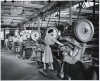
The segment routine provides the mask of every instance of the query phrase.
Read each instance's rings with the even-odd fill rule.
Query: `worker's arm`
[[[60,45],[64,45],[58,41],[57,40],[53,38],[52,40],[58,44]]]
[[[79,50],[76,46],[73,51],[73,56],[76,56],[78,54]]]
[[[75,50],[77,51],[76,54],[77,54],[74,58],[74,60],[80,61],[81,59],[81,51],[83,50],[80,49]]]

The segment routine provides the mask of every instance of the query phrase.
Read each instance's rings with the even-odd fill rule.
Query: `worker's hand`
[[[62,44],[60,44],[60,46],[65,46]]]

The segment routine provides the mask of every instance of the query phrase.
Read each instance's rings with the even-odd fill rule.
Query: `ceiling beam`
[[[61,18],[69,18],[69,15],[61,15]],[[71,15],[72,18],[77,18],[77,15]],[[85,16],[81,16],[81,18],[87,18]]]
[[[2,21],[8,21],[8,22],[13,20],[11,19],[2,19]],[[14,19],[13,21],[17,22],[21,22],[20,18],[19,20],[15,19]]]
[[[4,23],[11,24],[12,20],[11,22],[4,21],[3,23],[4,25]],[[18,22],[13,22],[14,24],[18,24]]]
[[[1,20],[4,22],[8,22],[9,23],[13,21],[11,20]],[[14,23],[20,23],[22,21],[13,20]]]
[[[20,19],[24,20],[26,18],[20,17],[12,17],[2,16],[2,18],[7,19]]]
[[[92,15],[93,11],[94,10],[89,10],[83,9],[82,8],[81,13],[91,13]],[[73,12],[75,12],[79,13],[79,9],[77,9],[71,8],[72,13]],[[95,14],[99,14],[99,11],[95,11]],[[66,11],[70,11],[67,9],[63,10]]]
[[[2,23],[1,28],[8,28],[6,29],[11,28],[12,28],[16,27],[10,24],[3,24]]]
[[[82,8],[81,13],[91,13],[92,15],[93,11],[94,10],[89,10],[83,9]],[[79,12],[79,9],[72,9],[72,11],[77,12]],[[99,14],[99,11],[95,11],[95,14]]]
[[[42,22],[42,25],[43,24],[47,24],[48,22],[49,21],[44,21],[46,22]],[[53,22],[49,22],[49,23],[53,24],[51,23],[55,23]],[[40,23],[40,24],[41,24],[41,23]]]
[[[5,10],[1,10],[1,13],[4,14],[20,14],[24,11],[17,11]],[[28,15],[31,15],[35,13],[30,11],[26,11],[24,12]]]
[[[18,17],[22,18],[22,15],[9,15],[1,14],[1,17]],[[24,18],[28,17],[28,15],[23,15],[23,19]]]
[[[27,8],[19,7],[21,8],[16,7],[12,8],[12,6],[1,6],[1,9],[5,10],[9,10],[13,9],[22,10],[23,9],[27,11],[36,11],[36,9],[34,8]]]
[[[69,15],[66,15],[62,14],[64,15],[60,14],[61,20],[62,18],[65,19],[69,19]],[[72,18],[77,18],[77,15],[71,15]],[[81,16],[81,18],[87,18],[85,16]],[[53,14],[52,17],[55,17],[55,14]],[[49,18],[48,16],[47,18]],[[56,17],[56,19],[57,19],[57,18]]]
[[[47,19],[46,18],[47,23],[49,21],[59,21],[59,19],[49,19],[51,20]],[[60,19],[60,21],[69,21],[69,19]]]
[[[2,23],[1,28],[2,26],[2,25],[6,25],[7,27],[11,27],[11,26],[15,27],[17,24],[18,23],[14,24],[4,23]]]
[[[14,6],[19,7],[23,7],[23,3],[17,2],[13,2],[15,3],[9,2],[7,0],[6,4],[3,0],[1,3],[1,6]],[[29,7],[36,8],[40,8],[44,7],[44,5],[34,4],[27,3],[29,4],[25,3],[24,2],[24,7]]]
[[[20,28],[22,27],[18,28],[12,27],[14,28],[0,28],[3,29],[16,29],[14,30],[19,29],[23,29],[24,31],[24,28]]]
[[[35,16],[35,18],[31,16],[29,16],[28,20],[30,18],[34,18],[35,20],[37,20],[37,14],[39,14],[40,13],[40,11],[43,12],[44,10],[46,11],[48,9],[51,7],[56,3],[56,1],[52,2],[43,7],[41,7],[43,9],[37,10],[35,14],[31,14]],[[23,23],[25,23],[26,21],[24,21],[20,23],[20,27]],[[47,8],[45,9],[45,8]],[[35,15],[36,14],[36,15]]]

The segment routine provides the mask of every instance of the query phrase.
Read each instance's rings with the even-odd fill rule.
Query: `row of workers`
[[[14,53],[18,53],[20,57],[22,57],[25,58],[25,52],[28,48],[30,48],[30,47],[32,44],[36,44],[37,42],[34,41],[31,41],[31,39],[29,38],[27,40],[23,40],[23,38],[22,35],[19,36],[10,36],[8,39],[5,39],[5,47],[7,50],[10,50],[13,51]],[[32,60],[33,57],[36,57],[36,55],[34,51],[31,51],[29,55],[32,55],[30,56],[30,60]],[[30,41],[32,42],[30,43]],[[31,45],[30,44],[31,44]]]

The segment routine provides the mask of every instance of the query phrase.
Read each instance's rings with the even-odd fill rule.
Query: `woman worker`
[[[44,70],[48,69],[46,67],[46,64],[50,63],[48,64],[50,64],[50,68],[49,69],[54,70],[53,65],[53,57],[52,52],[50,46],[50,45],[54,45],[52,44],[56,43],[60,45],[64,45],[63,44],[56,40],[54,37],[53,29],[51,29],[48,31],[48,35],[45,36],[45,46],[46,44],[45,48],[44,53],[42,60],[44,64]]]

